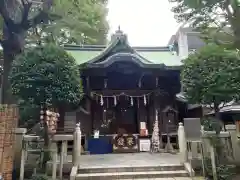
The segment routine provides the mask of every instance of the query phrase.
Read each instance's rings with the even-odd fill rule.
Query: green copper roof
[[[85,63],[89,61],[101,53],[101,51],[83,51],[71,50],[67,50],[68,53],[74,57],[79,65]]]
[[[164,51],[166,52],[162,51],[158,52],[154,51],[156,52],[138,52],[140,55],[144,57],[150,61],[155,64],[165,64],[167,66],[178,66],[182,65],[181,61],[179,56],[176,55],[169,51]]]
[[[141,50],[137,50],[138,54],[142,56],[154,64],[164,64],[167,66],[179,66],[181,65],[181,61],[179,57],[177,55],[173,55],[173,53],[169,51],[160,51],[162,50],[156,51],[157,50],[151,51],[148,49],[147,51]],[[78,50],[74,49],[76,50],[67,50],[67,52],[75,58],[78,64],[82,64],[87,62],[91,60],[102,52],[101,50]]]
[[[130,61],[134,60],[135,61],[143,66],[149,66],[149,64],[152,68],[156,68],[159,66],[153,66],[156,65],[172,67],[181,66],[181,62],[180,57],[171,51],[169,47],[134,47],[130,46],[128,42],[127,37],[119,28],[112,36],[111,42],[107,46],[95,45],[97,46],[91,45],[84,45],[80,46],[72,45],[65,45],[64,47],[67,52],[75,58],[78,64],[82,64],[86,63],[89,67],[92,66],[97,66],[102,63],[106,65],[112,62],[117,61],[124,61],[130,58]]]

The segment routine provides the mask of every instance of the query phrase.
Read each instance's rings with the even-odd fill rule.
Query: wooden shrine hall
[[[156,110],[158,115],[159,132],[162,135],[171,133],[176,135],[177,131],[178,123],[182,121],[184,117],[187,117],[187,103],[176,96],[181,91],[180,76],[181,61],[175,53],[170,51],[168,47],[131,47],[128,43],[127,36],[119,29],[112,35],[111,42],[106,46],[77,46],[71,45],[65,46],[65,49],[78,61],[80,65],[82,81],[85,95],[82,102],[82,106],[78,111],[66,113],[65,120],[65,129],[72,129],[77,122],[81,122],[81,128],[82,132],[86,137],[84,141],[88,145],[88,149],[94,146],[97,147],[104,146],[98,144],[99,139],[108,137],[109,152],[114,151],[112,149],[114,137],[118,137],[118,135],[134,136],[134,143],[140,137],[144,136],[150,138],[156,118]],[[159,55],[154,61],[154,56]],[[94,134],[99,137],[94,139]],[[150,53],[152,57],[147,58]]]

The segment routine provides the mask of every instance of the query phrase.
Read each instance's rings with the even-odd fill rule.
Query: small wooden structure
[[[0,174],[4,180],[12,180],[12,175],[14,156],[14,150],[15,130],[17,126],[18,120],[18,107],[15,105],[0,105]]]

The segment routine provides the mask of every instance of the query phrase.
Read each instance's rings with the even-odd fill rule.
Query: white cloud
[[[175,20],[171,11],[171,7],[168,0],[110,0],[108,5],[109,9],[109,13],[108,18],[110,25],[110,33],[113,33],[118,27],[120,25],[122,30],[128,35],[128,38],[131,45],[144,46],[165,46],[170,38],[172,34],[176,32],[178,25]]]

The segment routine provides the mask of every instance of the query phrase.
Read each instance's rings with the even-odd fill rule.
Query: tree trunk
[[[13,98],[12,96],[10,82],[8,78],[11,67],[11,66],[13,59],[14,55],[5,48],[4,47],[3,52],[4,61],[3,66],[4,68],[2,80],[2,94],[1,101],[2,99],[2,104],[13,104]]]
[[[65,114],[65,108],[63,106],[59,106],[61,107],[58,107],[59,115],[60,115],[58,123],[57,130],[59,132],[64,132],[64,126],[65,122],[64,124]]]
[[[22,52],[25,45],[25,40],[27,32],[30,28],[34,28],[37,25],[41,23],[46,23],[49,18],[47,12],[50,8],[52,4],[52,0],[45,0],[42,6],[44,10],[43,10],[37,15],[32,18],[29,18],[29,13],[31,12],[32,2],[30,1],[19,1],[19,2],[15,0],[11,1],[6,1],[0,0],[0,16],[2,16],[4,24],[3,29],[3,37],[0,41],[3,49],[4,57],[3,75],[2,90],[1,99],[2,103],[9,104],[15,103],[12,95],[11,90],[9,79],[9,75],[11,68],[12,63],[16,55]],[[17,14],[22,17],[21,22],[15,22],[15,20],[11,18],[10,14],[16,15],[16,9],[20,9],[20,4],[22,4],[22,10],[21,8],[22,13]]]
[[[9,80],[9,75],[11,70],[12,64],[13,61],[16,56],[17,55],[21,53],[24,47],[25,43],[25,37],[26,31],[24,31],[21,29],[18,30],[18,33],[13,33],[8,27],[4,26],[3,31],[3,42],[2,40],[3,54],[4,59],[3,68],[2,88],[1,100],[3,104],[11,104],[16,103],[12,95],[11,88],[11,84]]]
[[[234,38],[234,47],[240,50],[240,25],[238,21],[233,28]],[[240,18],[239,19],[240,21]]]
[[[44,148],[43,157],[42,168],[43,172],[47,172],[47,163],[50,159],[50,139],[48,129],[47,123],[45,121],[44,124],[44,132],[43,136],[44,142]]]
[[[222,125],[221,121],[220,112],[219,104],[215,102],[214,101],[214,106],[215,116],[217,123],[221,123],[221,127],[220,125],[215,129],[216,131],[216,137],[211,137],[214,139],[212,139],[214,144],[213,145],[216,151],[216,164],[219,165],[220,165],[222,161],[223,163],[224,157],[224,155],[222,150],[223,146],[223,144],[220,137],[219,136],[222,129]]]
[[[239,25],[240,19],[240,12],[239,7],[236,7],[232,10],[234,11],[231,19],[229,20],[232,27],[233,32],[234,36],[234,48],[236,48],[240,50],[240,23]]]

